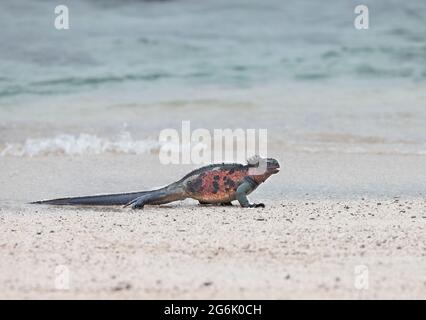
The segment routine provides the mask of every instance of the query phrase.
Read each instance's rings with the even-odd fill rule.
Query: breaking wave
[[[65,134],[61,134],[51,138],[26,139],[23,143],[6,143],[4,146],[0,145],[0,156],[14,156],[23,157],[27,156],[31,157],[36,156],[57,154],[70,155],[100,154],[105,153],[140,154],[150,153],[158,151],[160,147],[160,143],[155,140],[134,140],[129,132],[124,132],[112,139],[102,138],[96,135],[82,133],[78,135]]]
[[[37,138],[28,138],[22,142],[12,142],[0,143],[0,157],[8,156],[23,157],[31,157],[51,155],[63,155],[67,156],[84,155],[95,155],[108,153],[113,154],[149,154],[160,152],[161,147],[167,145],[167,149],[181,152],[181,146],[170,142],[162,143],[154,139],[134,139],[129,132],[124,131],[114,137],[110,138],[102,137],[92,134],[83,133],[75,135],[69,134],[60,134],[53,137]],[[321,142],[308,140],[298,141],[289,139],[285,141],[271,141],[267,149],[309,153],[332,153],[355,154],[388,154],[411,155],[426,155],[426,143],[416,142],[405,143],[393,141],[389,141],[377,143],[366,141],[354,143],[338,141],[329,141]]]

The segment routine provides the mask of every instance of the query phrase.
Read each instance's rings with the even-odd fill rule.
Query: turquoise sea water
[[[426,154],[426,1],[369,0],[361,2],[369,7],[370,27],[367,31],[354,28],[355,8],[359,1],[255,0],[95,1],[61,1],[69,7],[70,29],[59,31],[54,28],[56,1],[1,1],[0,9],[0,154],[36,154],[40,151],[74,153],[90,151],[143,152],[155,142],[161,129],[169,127],[179,128],[182,120],[191,120],[194,128],[266,128],[275,146],[313,152],[361,152]]]
[[[211,85],[232,86],[253,86],[284,81],[304,81],[315,82],[399,80],[417,82],[426,82],[426,2],[422,0],[401,1],[377,0],[362,1],[370,8],[370,30],[358,30],[354,28],[354,8],[360,1],[329,1],[325,2],[304,0],[292,1],[268,0],[264,1],[242,0],[197,1],[193,0],[169,1],[64,1],[70,12],[70,30],[57,31],[54,27],[54,11],[57,1],[20,1],[2,1],[0,13],[0,99],[32,95],[52,95],[89,91],[95,88],[110,89],[123,84],[137,84],[142,88],[161,84],[185,86]]]

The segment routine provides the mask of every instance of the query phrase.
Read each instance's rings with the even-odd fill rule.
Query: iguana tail
[[[63,198],[48,200],[41,201],[31,202],[31,204],[39,204],[62,205],[98,205],[102,206],[113,205],[124,205],[137,198],[149,194],[158,192],[158,190],[153,190],[151,191],[146,191],[129,193],[117,194],[112,194],[91,196],[75,197],[67,198]]]

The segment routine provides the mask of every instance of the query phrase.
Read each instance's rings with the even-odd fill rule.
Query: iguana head
[[[277,160],[273,158],[262,158],[258,156],[255,156],[247,160],[249,169],[248,175],[252,177],[258,182],[262,182],[266,180],[270,176],[279,172],[280,166]]]

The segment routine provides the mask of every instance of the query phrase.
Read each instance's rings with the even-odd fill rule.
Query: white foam
[[[22,143],[6,143],[2,149],[0,145],[0,156],[19,156],[17,157],[48,155],[53,154],[76,155],[111,153],[136,154],[149,153],[158,150],[160,146],[160,142],[153,140],[134,140],[129,132],[122,132],[120,135],[112,139],[103,138],[96,135],[82,133],[78,135],[61,134],[51,138],[27,139]]]

